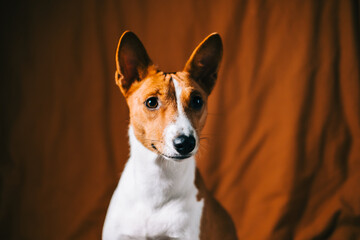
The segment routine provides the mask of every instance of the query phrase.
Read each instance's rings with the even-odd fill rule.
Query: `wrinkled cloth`
[[[360,239],[360,88],[359,65],[360,47],[359,2],[347,0],[311,1],[237,1],[233,0],[215,1],[113,1],[47,1],[36,0],[6,3],[1,10],[1,27],[2,31],[1,58],[1,168],[0,239],[99,239],[108,204],[129,154],[127,135],[128,111],[125,101],[114,82],[116,44],[123,31],[130,29],[140,37],[153,61],[164,71],[178,71],[183,69],[186,61],[197,44],[210,33],[217,32],[223,37],[224,55],[217,83],[208,103],[208,121],[201,137],[201,148],[197,162],[207,187],[229,212],[233,218],[240,239]]]

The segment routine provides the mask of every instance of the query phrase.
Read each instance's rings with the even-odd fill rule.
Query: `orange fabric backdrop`
[[[208,187],[233,216],[240,239],[360,239],[360,87],[359,64],[360,51],[359,2],[347,0],[311,1],[237,1],[233,0],[215,1],[140,1],[45,1],[37,0],[8,3],[1,8],[2,43],[1,116],[1,180],[0,239],[99,239],[108,203],[128,155],[127,136],[128,112],[126,104],[113,79],[115,67],[114,57],[117,41],[124,30],[130,29],[140,37],[153,61],[164,71],[181,70],[194,47],[210,33],[216,31],[224,38],[224,56],[218,81],[210,100],[208,121],[206,126],[198,165]]]

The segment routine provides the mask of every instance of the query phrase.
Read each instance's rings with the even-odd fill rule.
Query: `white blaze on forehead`
[[[179,83],[179,79],[174,75],[172,75],[172,78],[174,85],[176,95],[177,109],[178,115],[175,123],[177,127],[180,132],[179,135],[183,134],[187,136],[194,134],[194,130],[189,119],[186,116],[182,101],[181,100],[182,88]]]
[[[178,81],[175,77],[175,75],[173,75],[172,78],[174,85],[176,95],[177,107],[179,114],[179,115],[184,114],[184,110],[182,105],[181,100],[182,87],[180,86]]]
[[[176,98],[177,110],[177,115],[174,120],[174,121],[169,124],[166,128],[164,132],[164,137],[166,146],[164,150],[166,154],[170,155],[174,155],[178,154],[173,145],[173,140],[177,137],[181,135],[189,136],[192,135],[196,140],[196,144],[198,141],[197,135],[191,123],[191,122],[186,115],[183,104],[181,100],[182,91],[183,91],[182,87],[179,82],[182,81],[175,74],[171,74],[172,81],[174,85]],[[192,152],[196,152],[198,148],[198,143],[195,148]]]

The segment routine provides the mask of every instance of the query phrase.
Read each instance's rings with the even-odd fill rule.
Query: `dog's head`
[[[130,123],[137,139],[148,149],[162,155],[167,159],[172,159],[176,160],[188,158],[196,153],[199,147],[199,137],[207,116],[207,99],[215,84],[222,55],[222,42],[220,37],[216,32],[210,35],[202,41],[194,51],[185,65],[184,70],[174,73],[165,73],[159,70],[154,66],[143,45],[134,33],[127,31],[120,37],[116,53],[116,72],[115,76],[116,82],[126,99],[130,112]]]

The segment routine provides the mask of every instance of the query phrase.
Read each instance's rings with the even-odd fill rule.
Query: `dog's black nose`
[[[196,141],[194,137],[193,136],[189,136],[181,135],[179,136],[173,140],[173,144],[177,152],[183,155],[189,154],[195,147],[196,143]]]

